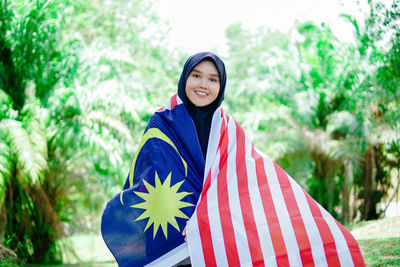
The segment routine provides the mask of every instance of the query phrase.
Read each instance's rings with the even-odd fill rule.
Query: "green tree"
[[[71,1],[67,4],[62,1],[3,1],[1,7],[2,15],[1,19],[2,34],[0,39],[2,52],[0,70],[2,79],[0,86],[0,128],[2,153],[0,157],[0,191],[1,217],[0,232],[5,234],[8,246],[17,252],[18,256],[32,262],[58,262],[62,259],[58,241],[61,237],[77,231],[98,230],[98,224],[105,202],[119,191],[127,174],[134,149],[139,139],[131,136],[141,135],[146,121],[155,107],[165,103],[165,92],[175,92],[176,84],[170,77],[175,77],[177,61],[170,58],[180,57],[180,53],[170,53],[162,47],[161,28],[148,2]],[[18,79],[18,86],[11,81],[15,74]]]
[[[365,144],[361,175],[357,180],[357,184],[360,189],[359,193],[362,203],[360,208],[361,214],[361,219],[377,219],[382,211],[377,210],[377,204],[385,198],[392,185],[391,175],[384,171],[389,165],[384,159],[387,152],[387,147],[398,146],[400,129],[398,124],[399,114],[399,89],[400,85],[398,69],[400,60],[399,46],[400,34],[399,26],[400,16],[400,4],[399,0],[394,0],[390,7],[375,1],[369,1],[370,10],[366,20],[365,29],[356,31],[356,38],[358,50],[360,54],[372,68],[369,69],[361,83],[360,90],[353,97],[361,98],[364,104],[363,118],[364,122],[364,136]],[[348,16],[349,19],[358,30],[358,22]]]
[[[59,10],[61,4],[57,2],[52,3],[41,1],[32,2],[26,1],[16,2],[2,1],[0,5],[1,14],[0,21],[1,26],[0,45],[1,52],[0,69],[0,81],[2,113],[0,130],[3,150],[0,172],[0,190],[2,209],[1,219],[2,223],[1,232],[5,234],[11,248],[16,250],[19,257],[33,261],[54,262],[59,260],[59,254],[55,245],[55,239],[59,231],[52,222],[54,218],[48,204],[53,201],[47,198],[43,191],[43,185],[48,167],[48,151],[44,121],[46,117],[46,111],[40,105],[40,101],[45,101],[53,87],[63,75],[62,64],[62,56],[55,44],[56,38],[57,21],[51,19],[54,14],[45,11]]]
[[[388,10],[382,4],[370,3],[371,13],[367,15],[366,28],[359,28],[357,22],[349,15],[342,16],[354,25],[356,35],[354,42],[343,42],[338,39],[327,25],[318,26],[311,23],[303,23],[286,35],[272,32],[262,28],[252,33],[243,29],[241,25],[232,25],[226,32],[229,48],[228,68],[234,68],[232,87],[234,98],[228,102],[228,106],[249,131],[255,135],[255,142],[282,165],[294,177],[324,206],[340,220],[348,222],[356,218],[367,219],[376,218],[380,212],[374,208],[385,196],[390,185],[390,178],[385,170],[389,166],[383,159],[386,146],[398,143],[398,76],[394,67],[397,63],[398,25],[398,0]],[[362,204],[358,215],[356,203],[350,199],[360,199]]]

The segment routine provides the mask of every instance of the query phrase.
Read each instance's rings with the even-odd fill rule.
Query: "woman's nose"
[[[207,88],[207,80],[205,79],[201,79],[200,84],[201,87]]]

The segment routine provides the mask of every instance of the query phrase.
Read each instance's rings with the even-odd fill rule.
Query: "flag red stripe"
[[[340,229],[344,236],[347,242],[348,247],[353,260],[354,266],[358,266],[362,267],[365,266],[365,265],[359,246],[357,242],[353,236],[351,234],[345,227],[335,220]]]
[[[266,255],[262,255],[261,245],[266,240],[260,240],[254,215],[253,198],[250,202],[250,194],[253,193],[249,183],[247,169],[252,167],[245,156],[246,144],[245,134],[242,128],[235,122],[228,125],[230,118],[221,111],[221,123],[220,138],[218,147],[219,159],[214,168],[219,168],[215,178],[209,171],[201,196],[201,200],[196,211],[198,226],[205,266],[215,266],[220,256],[226,258],[228,266],[240,266],[240,262],[238,250],[238,242],[247,242],[253,265],[261,266],[265,265],[264,260],[274,255],[278,266],[289,266],[288,253],[283,232],[287,231],[281,227],[275,204],[281,198],[273,198],[268,177],[264,160],[270,160],[260,155],[254,148],[253,143],[251,154],[255,161],[255,173],[260,193],[262,207],[266,221],[271,236],[270,251],[266,251]],[[277,165],[273,163],[285,205],[289,214],[299,252],[301,262],[303,266],[315,266],[313,255],[314,248],[325,250],[323,255],[314,255],[316,262],[325,258],[328,266],[340,266],[340,260],[350,260],[351,256],[355,266],[365,266],[358,244],[347,229],[336,221],[339,228],[346,240],[350,255],[345,251],[339,255],[336,243],[337,239],[328,223],[330,219],[324,218],[325,214],[316,201],[305,192],[306,202],[297,202],[297,188],[291,186],[294,181]],[[240,209],[242,210],[242,219],[238,221],[232,217],[230,202],[231,192],[228,192],[228,167],[236,171],[238,188]],[[214,236],[213,226],[210,225],[211,207],[211,201],[218,201],[217,207],[219,215],[219,220],[221,224],[222,236],[218,235]],[[304,216],[311,215],[319,232],[308,235]],[[241,227],[246,231],[246,237],[241,238],[235,235],[236,223],[242,223]],[[212,199],[207,193],[210,188],[216,186],[217,199]],[[236,140],[230,140],[228,132],[236,126]],[[228,151],[236,148],[236,158],[228,158]],[[212,247],[214,246],[217,237],[221,242],[221,247]],[[302,214],[303,208],[309,208],[311,213]],[[339,232],[339,241],[342,235]],[[175,106],[171,103],[171,109]],[[236,167],[230,166],[236,163]],[[299,205],[308,205],[304,207]]]
[[[240,264],[233,227],[233,225],[230,210],[228,191],[227,184],[227,169],[228,147],[229,138],[228,133],[228,128],[221,129],[221,133],[224,133],[221,137],[220,150],[220,161],[219,163],[220,171],[217,178],[217,185],[218,203],[222,230],[226,254],[229,266],[240,266]]]
[[[211,176],[211,171],[207,178],[202,191],[201,200],[197,208],[197,218],[199,229],[199,231],[204,258],[206,266],[216,266],[215,254],[213,249],[211,233],[208,214],[207,199],[207,195],[206,193],[210,186]]]
[[[238,185],[240,205],[243,212],[243,220],[246,232],[246,234],[252,260],[253,263],[257,262],[263,259],[260,242],[254,217],[253,209],[250,200],[250,194],[248,184],[248,180],[246,163],[245,156],[245,135],[243,130],[236,121],[236,137],[237,141],[236,162],[236,168]],[[261,261],[257,266],[264,266]]]
[[[206,266],[216,266],[215,252],[214,251],[212,241],[210,226],[208,214],[207,199],[207,193],[210,187],[211,183],[211,170],[210,170],[202,190],[201,193],[201,199],[198,205],[197,210],[197,217],[199,229],[200,237],[202,245],[204,258]],[[220,134],[220,141],[221,143],[223,132],[227,134],[225,122],[226,121],[222,120]],[[200,217],[204,218],[202,223]],[[222,146],[220,143],[218,147]]]
[[[282,233],[278,219],[275,207],[273,202],[271,193],[267,179],[265,171],[264,162],[263,158],[256,152],[252,144],[252,155],[255,160],[256,164],[256,172],[259,188],[265,215],[269,229],[278,266],[289,266],[289,262],[287,252]]]
[[[171,111],[176,105],[177,107],[177,94],[176,94],[172,96],[171,101]]]
[[[330,229],[327,223],[323,217],[321,212],[316,201],[311,198],[308,193],[304,192],[305,195],[312,214],[320,234],[324,248],[326,258],[329,266],[340,266],[340,262],[337,251],[335,241],[332,234]]]
[[[310,247],[311,247],[310,243],[300,211],[296,200],[294,194],[293,190],[288,177],[286,173],[274,162],[274,165],[282,191],[283,191],[283,195],[292,224],[300,252],[300,255],[303,265],[313,266],[313,258]]]
[[[340,266],[340,261],[338,257],[336,246],[335,242],[327,244],[324,243],[324,249],[327,262],[328,266]]]

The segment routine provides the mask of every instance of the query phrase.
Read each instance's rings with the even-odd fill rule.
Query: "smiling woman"
[[[134,158],[131,170],[123,191],[108,203],[102,217],[102,233],[106,243],[117,260],[120,266],[142,266],[148,264],[159,264],[159,266],[171,266],[188,257],[189,253],[182,233],[187,221],[193,213],[203,185],[205,164],[213,114],[219,107],[223,99],[226,82],[225,66],[221,59],[213,53],[204,52],[191,56],[185,64],[178,85],[178,93],[172,97],[166,106],[153,114]]]
[[[152,115],[142,141],[143,145],[137,153],[137,158],[130,171],[132,178],[127,181],[124,187],[124,206],[119,200],[118,195],[108,203],[102,217],[102,233],[105,241],[121,266],[173,266],[189,257],[192,266],[248,266],[258,264],[269,266],[307,266],[319,264],[326,266],[365,266],[358,244],[351,234],[314,200],[286,173],[268,157],[258,152],[239,124],[219,107],[224,97],[226,81],[225,65],[219,57],[209,52],[202,52],[189,57],[184,66],[178,85],[178,94],[171,97],[167,104]],[[154,129],[167,138],[146,138]],[[183,235],[187,236],[186,243]]]
[[[192,71],[187,79],[185,92],[190,101],[196,106],[201,107],[205,106],[213,102],[217,98],[219,91],[220,87],[219,80],[219,75],[217,70],[214,64],[210,61],[206,60],[198,64]]]

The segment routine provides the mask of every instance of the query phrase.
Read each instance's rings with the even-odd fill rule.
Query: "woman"
[[[214,54],[205,52],[194,55],[187,60],[181,75],[178,85],[178,96],[179,96],[194,122],[204,159],[206,155],[212,117],[215,111],[221,104],[224,98],[225,87],[226,83],[226,74],[224,64],[220,58]]]
[[[226,80],[225,65],[219,57],[209,52],[202,52],[192,56],[186,61],[178,85],[178,95],[172,97],[166,106],[152,115],[133,162],[129,177],[122,193],[109,202],[103,214],[102,231],[105,241],[121,266],[139,266],[143,265],[172,266],[189,256],[193,266],[240,266],[244,265],[289,266],[309,265],[334,266],[364,266],[363,260],[357,243],[348,231],[306,193],[276,163],[256,150],[240,126],[219,107],[224,97]],[[187,223],[187,243],[181,234]]]
[[[122,192],[109,202],[103,214],[102,223],[102,233],[107,245],[116,258],[120,266],[140,266],[156,261],[159,257],[168,253],[172,250],[184,251],[186,254],[174,259],[170,265],[175,264],[189,255],[182,233],[187,221],[193,213],[203,186],[205,162],[213,114],[219,107],[224,97],[226,79],[225,66],[221,59],[213,53],[204,52],[194,55],[187,60],[178,83],[178,93],[171,98],[166,105],[152,115],[138,148],[129,175]],[[174,192],[168,192],[167,183],[171,188],[175,185],[180,185],[174,197],[168,197]],[[149,193],[146,201],[143,197],[147,197],[142,193]],[[175,197],[175,202],[167,204]],[[150,199],[159,199],[153,203]],[[164,197],[161,192],[167,192]]]

